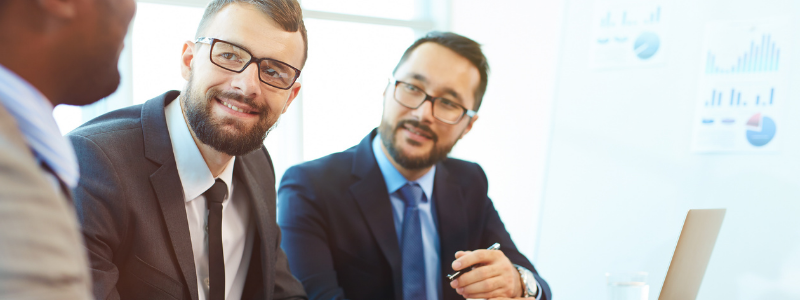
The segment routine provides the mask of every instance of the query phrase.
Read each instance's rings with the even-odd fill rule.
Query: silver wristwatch
[[[539,292],[537,282],[532,272],[527,269],[523,267],[518,265],[514,265],[519,272],[522,285],[523,293],[522,297],[537,297]]]

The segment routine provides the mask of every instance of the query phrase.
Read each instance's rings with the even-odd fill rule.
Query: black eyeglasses
[[[432,105],[432,115],[437,119],[448,124],[456,124],[466,115],[473,118],[477,112],[466,108],[457,102],[441,97],[433,97],[427,94],[420,88],[412,84],[400,81],[393,78],[389,78],[395,82],[394,98],[397,102],[406,107],[412,109],[417,109],[426,101],[431,101]]]
[[[260,81],[279,89],[287,90],[292,86],[299,76],[301,71],[284,62],[268,58],[256,58],[248,51],[243,47],[215,38],[201,37],[196,40],[196,43],[205,43],[211,45],[210,55],[210,59],[212,63],[226,70],[238,73],[243,72],[251,63],[255,62],[258,68],[258,72]]]

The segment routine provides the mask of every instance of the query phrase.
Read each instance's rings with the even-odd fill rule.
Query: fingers
[[[481,299],[501,297],[507,297],[515,295],[511,289],[513,285],[509,282],[505,282],[509,279],[502,276],[496,276],[456,289],[458,293],[466,298]]]
[[[504,256],[500,250],[477,250],[469,252],[464,252],[460,251],[455,254],[457,258],[451,265],[454,271],[458,271],[470,266],[478,264],[488,264],[492,262],[501,256],[504,257]],[[459,253],[466,253],[464,254],[459,257]]]
[[[475,266],[475,268],[465,273],[458,278],[450,283],[451,287],[455,289],[460,294],[466,298],[485,298],[508,297],[518,297],[521,293],[521,289],[519,279],[519,274],[507,257],[500,250],[477,250],[470,252],[460,252],[455,254],[457,258],[453,263],[453,269],[456,270],[464,269],[471,266]]]
[[[453,280],[450,284],[452,288],[456,288],[465,287],[497,276],[502,275],[502,271],[500,267],[495,265],[484,265],[486,266],[481,266],[471,270],[471,271],[464,273],[455,280]]]

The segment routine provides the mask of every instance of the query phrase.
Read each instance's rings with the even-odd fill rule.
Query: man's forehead
[[[246,48],[253,55],[260,58],[266,57],[283,61],[297,67],[302,65],[304,43],[300,32],[289,32],[285,30],[276,22],[265,13],[252,4],[240,3],[234,3],[226,6],[216,14],[203,31],[203,36],[224,40]]]

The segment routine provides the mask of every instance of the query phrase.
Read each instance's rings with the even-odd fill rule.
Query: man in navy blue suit
[[[487,194],[487,179],[480,165],[446,157],[455,143],[469,132],[478,118],[477,113],[488,82],[488,64],[479,44],[465,37],[452,33],[432,32],[417,41],[407,49],[394,71],[384,94],[384,107],[381,125],[353,148],[290,168],[283,177],[279,191],[279,223],[284,233],[282,246],[287,254],[292,272],[303,284],[310,299],[442,299],[527,297],[545,300],[552,299],[549,287],[526,258],[517,250]],[[466,272],[451,282],[445,275],[456,271]],[[495,243],[501,244],[501,250],[481,250]]]

